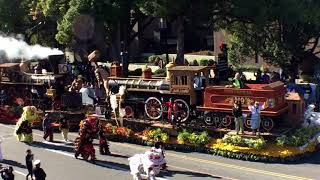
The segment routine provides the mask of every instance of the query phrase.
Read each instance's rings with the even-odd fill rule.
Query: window
[[[181,85],[188,85],[188,77],[186,76],[181,76]]]
[[[179,79],[176,75],[175,80],[175,85],[178,85],[179,83]]]

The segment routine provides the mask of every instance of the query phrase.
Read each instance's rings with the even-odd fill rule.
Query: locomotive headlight
[[[273,99],[268,99],[268,107],[273,108],[275,107],[275,99],[271,98]]]

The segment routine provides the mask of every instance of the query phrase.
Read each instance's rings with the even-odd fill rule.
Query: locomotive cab
[[[209,84],[209,77],[210,71],[213,67],[203,66],[176,66],[169,69],[168,70],[171,75],[170,78],[171,87],[170,92],[175,94],[184,95],[190,95],[190,105],[200,105],[203,99],[203,93],[207,84]]]

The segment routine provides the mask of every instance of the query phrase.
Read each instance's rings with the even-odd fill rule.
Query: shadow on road
[[[161,171],[159,178],[160,177],[172,177],[176,174],[186,175],[190,177],[207,178],[222,179],[222,177],[216,176],[215,176],[208,174],[197,172],[185,171],[169,170],[167,171]]]
[[[26,166],[18,162],[12,160],[8,160],[4,159],[1,163],[11,166],[22,168],[26,168]]]

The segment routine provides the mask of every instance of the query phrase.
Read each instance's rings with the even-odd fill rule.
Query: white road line
[[[27,174],[24,173],[16,170],[13,171],[15,172],[13,173],[18,174],[22,176],[26,176]]]
[[[95,164],[108,168],[113,168],[111,169],[119,170],[127,172],[131,172],[127,169],[125,169],[120,167],[107,164],[100,162],[95,162]],[[50,149],[39,147],[41,146],[34,146],[40,148],[41,148],[47,151],[48,151],[62,155],[69,157],[70,157],[74,158],[74,154],[67,153],[62,151]],[[158,180],[170,180],[168,179],[157,177],[155,178]],[[147,176],[141,175],[145,178],[147,178]]]

